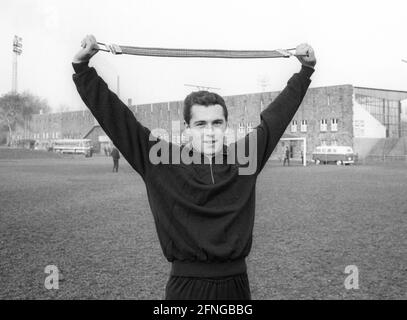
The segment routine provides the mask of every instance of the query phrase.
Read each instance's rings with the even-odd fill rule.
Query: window
[[[320,131],[327,131],[327,120],[325,119],[321,119],[320,124]]]
[[[357,136],[364,136],[364,120],[354,120],[353,127],[354,125],[354,135]]]
[[[250,123],[247,123],[247,132],[249,133],[253,131],[253,126],[252,122],[248,122]]]
[[[338,131],[338,119],[334,118],[332,119],[331,120],[331,131]]]
[[[291,132],[297,132],[297,120],[293,120],[291,124]]]
[[[239,133],[244,133],[245,131],[245,126],[243,122],[242,122],[240,123],[239,124],[239,128],[238,129]]]
[[[302,120],[301,123],[301,129],[300,127],[301,132],[307,132],[307,120]]]

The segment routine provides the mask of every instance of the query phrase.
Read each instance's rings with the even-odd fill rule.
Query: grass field
[[[161,252],[142,179],[122,160],[118,174],[111,172],[111,159],[103,157],[45,159],[0,160],[0,299],[162,299],[169,274],[169,265]],[[257,205],[253,247],[248,259],[249,275],[253,299],[407,299],[407,164],[342,167],[334,166],[285,167],[271,162],[260,175],[257,186]],[[47,265],[56,265],[63,275],[58,290],[48,290],[43,286],[46,275],[44,270]],[[345,290],[344,281],[347,276],[344,272],[346,265],[357,265],[359,272],[359,290]]]

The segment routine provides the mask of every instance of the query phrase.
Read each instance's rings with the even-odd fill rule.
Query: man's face
[[[192,142],[194,149],[209,156],[222,150],[223,146],[223,141],[227,125],[222,106],[217,104],[217,105],[206,106],[194,104],[191,109],[191,117],[189,127],[189,133],[192,137]]]

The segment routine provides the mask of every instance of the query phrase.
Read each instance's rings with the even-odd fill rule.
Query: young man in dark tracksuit
[[[88,66],[89,59],[99,51],[94,36],[87,36],[82,42],[82,48],[75,56],[73,62],[74,74],[73,79],[81,97],[101,126],[129,163],[141,176],[146,186],[148,199],[163,253],[172,266],[165,292],[165,299],[251,299],[245,259],[251,250],[255,208],[255,184],[258,176],[298,108],[309,86],[316,61],[313,50],[307,43],[297,47],[297,54],[308,53],[308,57],[299,57],[302,66],[299,72],[293,75],[285,88],[279,95],[260,115],[261,123],[254,131],[228,146],[222,144],[227,124],[227,109],[224,101],[219,95],[204,91],[194,92],[185,99],[184,116],[188,134],[192,137],[192,143],[180,146],[157,139],[150,139],[150,130],[142,125],[127,106],[111,91],[93,67]],[[237,161],[226,161],[231,154],[235,155],[241,144],[249,149],[249,162]],[[152,156],[157,145],[165,143],[168,149],[162,148],[160,156],[167,152],[171,159],[170,163],[154,161]],[[176,153],[194,158],[193,162],[177,161]],[[244,173],[242,169],[248,169],[253,163],[255,168]]]

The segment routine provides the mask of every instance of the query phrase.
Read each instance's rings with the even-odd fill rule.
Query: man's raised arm
[[[278,96],[266,109],[261,112],[261,122],[253,133],[257,133],[257,174],[261,171],[290,122],[298,109],[302,101],[311,82],[310,78],[313,72],[316,61],[315,55],[312,47],[306,44],[301,44],[296,49],[296,54],[308,54],[308,57],[298,57],[302,65],[301,70],[290,78],[285,88]]]
[[[82,99],[93,115],[114,144],[120,151],[129,163],[143,178],[150,164],[149,157],[149,149],[154,142],[149,140],[150,134],[150,130],[142,125],[135,117],[131,110],[118,98],[116,94],[109,90],[108,86],[98,75],[94,68],[88,66],[88,62],[98,51],[98,47],[94,36],[86,36],[81,45],[82,49],[76,54],[73,60],[73,67],[75,71],[73,78],[78,91]]]

